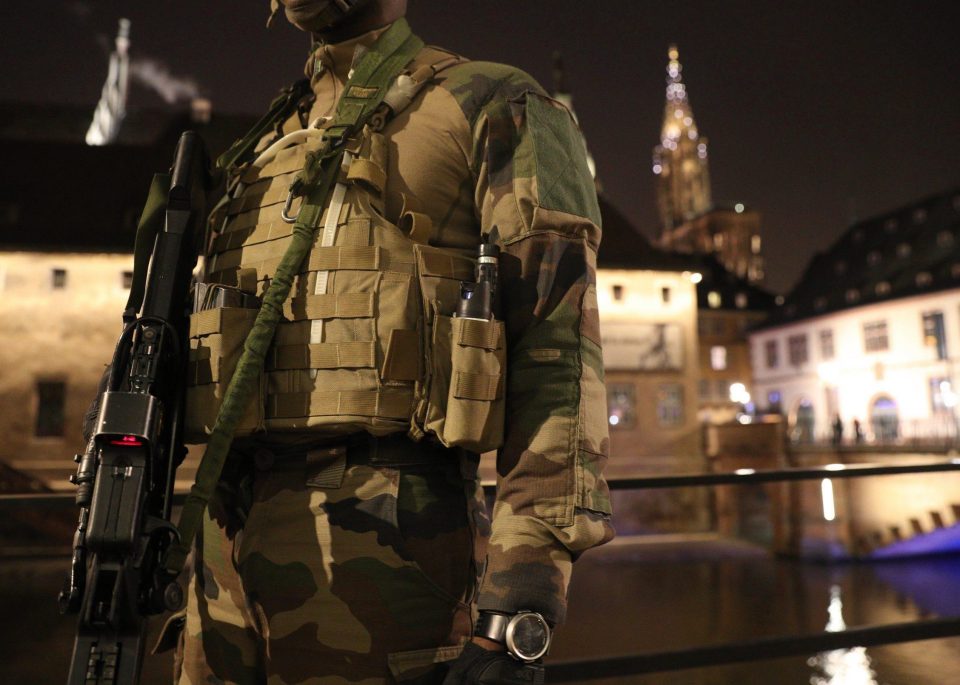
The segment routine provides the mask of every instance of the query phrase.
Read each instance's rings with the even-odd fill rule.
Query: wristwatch
[[[542,615],[532,611],[521,611],[513,615],[487,611],[481,611],[475,627],[475,636],[485,638],[504,645],[510,655],[519,660],[528,663],[538,660],[548,652],[551,641],[551,628]]]

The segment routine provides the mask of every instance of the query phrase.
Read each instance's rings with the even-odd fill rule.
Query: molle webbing
[[[288,246],[276,268],[223,399],[196,476],[196,481],[187,497],[179,523],[180,538],[169,550],[164,561],[165,568],[176,574],[182,569],[202,519],[205,508],[216,487],[236,429],[246,413],[246,407],[259,384],[268,352],[295,278],[313,244],[315,231],[320,222],[343,159],[344,142],[358,131],[379,106],[390,84],[423,47],[423,42],[412,34],[406,20],[400,19],[384,32],[363,56],[353,72],[338,103],[333,123],[325,130],[322,148],[305,156],[305,167],[291,187],[291,192],[304,197]],[[251,133],[217,162],[229,167],[252,150]],[[376,412],[385,411],[386,396],[380,395],[369,408]],[[350,403],[349,393],[337,393],[336,405]],[[277,118],[269,113],[261,122],[265,133],[269,130],[267,120]],[[286,108],[297,93],[291,92]],[[359,406],[363,398],[353,397]],[[277,102],[272,109],[282,107]]]

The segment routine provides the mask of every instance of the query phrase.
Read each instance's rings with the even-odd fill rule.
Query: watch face
[[[508,649],[521,659],[532,661],[538,659],[546,653],[550,640],[550,629],[543,617],[536,613],[523,613],[515,616],[508,625],[505,637]]]

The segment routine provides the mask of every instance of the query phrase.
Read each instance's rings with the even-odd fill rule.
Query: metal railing
[[[819,634],[781,636],[662,652],[550,663],[547,667],[548,682],[574,682],[725,665],[795,656],[805,656],[818,652],[960,636],[960,616],[876,626],[866,626]],[[960,471],[960,459],[948,459],[910,465],[832,464],[820,467],[789,468],[766,470],[742,469],[726,473],[668,475],[618,479],[608,482],[612,490],[658,489],[695,486],[738,485],[824,479]],[[0,508],[49,509],[73,506],[72,493],[0,494]],[[186,494],[175,495],[175,504],[181,504]]]

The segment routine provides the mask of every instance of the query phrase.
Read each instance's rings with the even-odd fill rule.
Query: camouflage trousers
[[[255,454],[231,454],[231,474],[226,474],[210,507],[194,555],[194,573],[189,587],[186,621],[175,664],[179,685],[219,683],[320,685],[442,682],[447,662],[456,657],[472,626],[471,608],[488,527],[481,490],[474,471],[453,451],[421,447],[396,439],[365,439],[358,445],[326,447],[285,455],[259,447]],[[370,443],[393,445],[393,450],[370,448]]]

